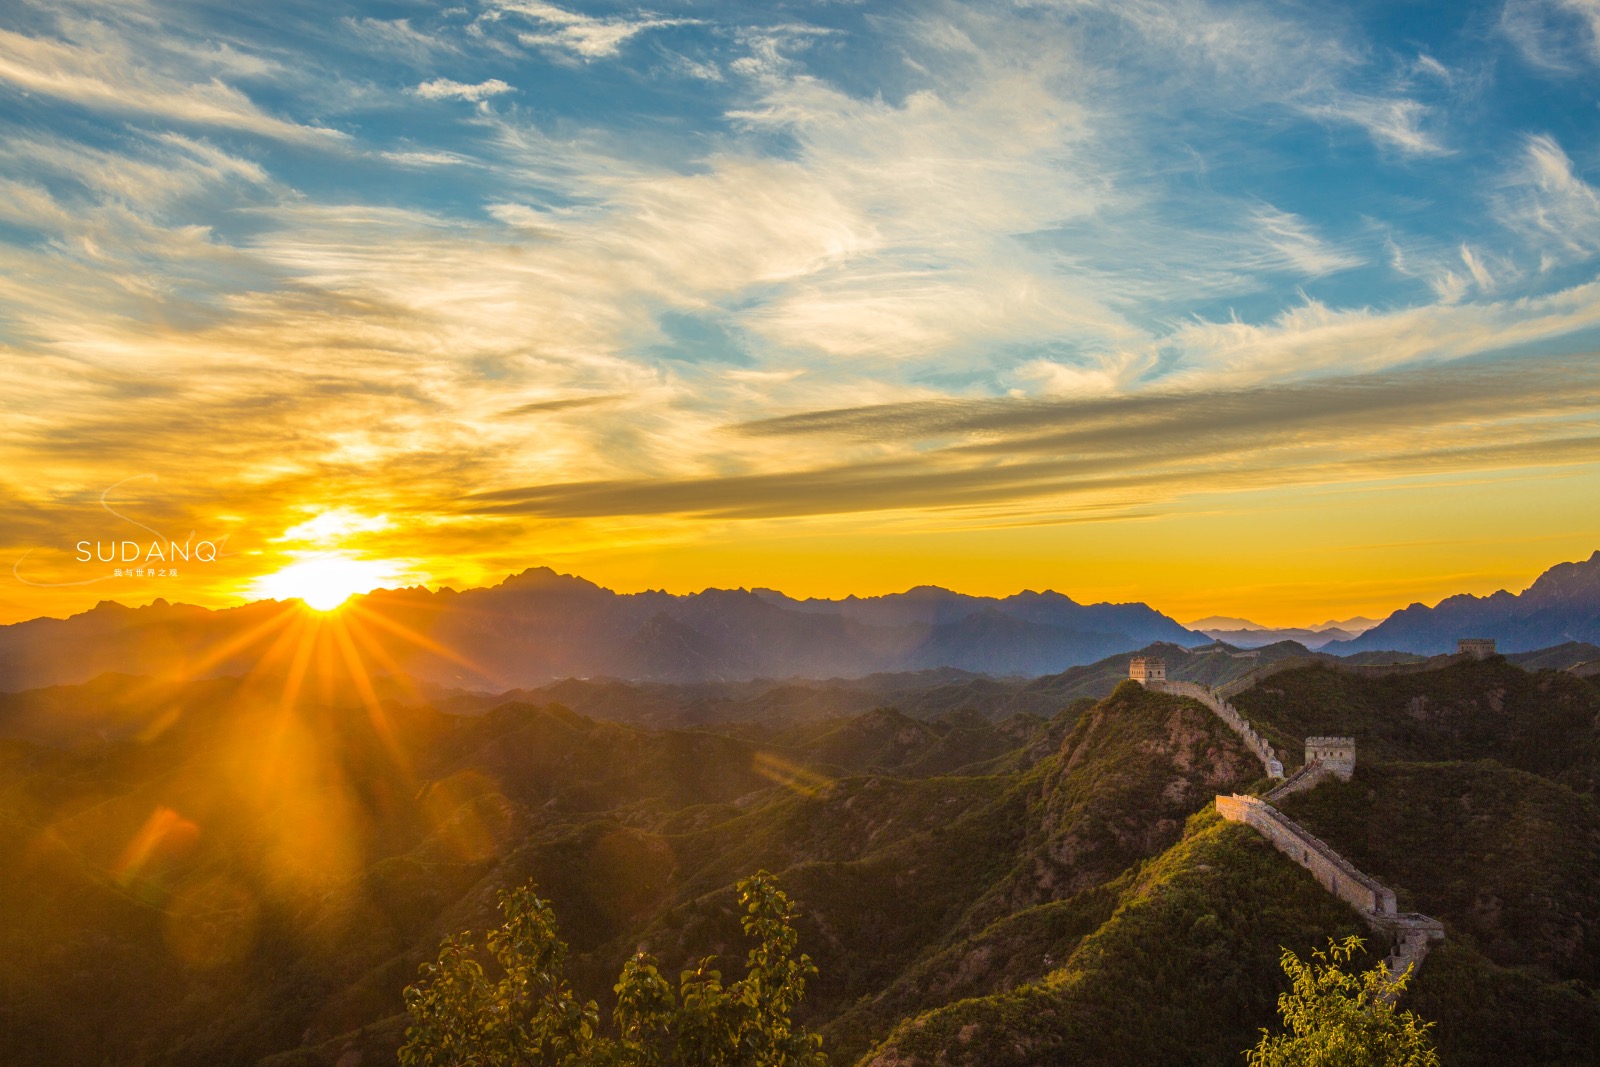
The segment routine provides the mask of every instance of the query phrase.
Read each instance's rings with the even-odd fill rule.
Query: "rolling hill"
[[[1232,1064],[1273,1016],[1279,945],[1303,950],[1361,928],[1356,916],[1246,827],[1219,821],[1210,797],[1258,787],[1259,763],[1202,705],[1123,682],[1101,699],[1061,697],[1051,715],[942,707],[928,717],[890,708],[671,729],[597,719],[548,700],[515,699],[458,713],[393,692],[369,704],[333,689],[287,700],[279,678],[208,679],[177,685],[111,675],[89,685],[9,695],[0,713],[0,846],[15,861],[0,869],[0,950],[19,964],[0,973],[0,1063],[330,1067],[390,1063],[404,1026],[399,993],[446,933],[489,925],[496,890],[532,879],[555,905],[580,991],[605,1003],[620,961],[644,943],[670,973],[701,955],[743,953],[733,882],[759,867],[775,871],[799,906],[801,945],[821,967],[801,1013],[839,1064]],[[1445,924],[1450,938],[1430,956],[1408,1004],[1435,1021],[1447,1065],[1595,1063],[1599,825],[1594,792],[1600,686],[1571,674],[1526,670],[1498,657],[1401,675],[1362,677],[1311,663],[1272,675],[1234,700],[1288,754],[1306,734],[1352,732],[1360,739],[1357,777],[1293,797],[1285,807],[1323,838]],[[975,679],[940,673],[918,689],[904,675],[878,679],[876,691],[914,697]],[[663,704],[664,688],[606,688],[613,709],[635,696]]]

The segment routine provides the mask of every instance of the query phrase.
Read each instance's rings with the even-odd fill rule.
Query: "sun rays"
[[[480,860],[498,850],[505,835],[476,810],[456,810],[479,793],[498,793],[500,785],[485,777],[462,795],[433,788],[415,762],[429,727],[426,700],[403,671],[416,655],[442,658],[486,681],[493,679],[468,657],[372,604],[354,603],[329,612],[294,600],[258,606],[258,613],[184,662],[178,677],[133,681],[128,702],[139,709],[122,736],[104,738],[118,759],[191,752],[162,788],[148,795],[110,796],[92,806],[39,813],[24,862],[73,864],[120,898],[161,914],[174,954],[194,966],[214,966],[239,957],[258,934],[262,915],[357,891],[350,880],[374,859],[382,835],[398,822],[437,837],[441,848]],[[200,857],[217,846],[231,851],[240,867],[223,877]],[[241,659],[249,666],[238,675],[218,676]]]

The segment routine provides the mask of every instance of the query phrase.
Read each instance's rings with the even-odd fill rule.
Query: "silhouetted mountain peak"
[[[1323,650],[1341,653],[1388,649],[1424,654],[1454,653],[1459,637],[1485,637],[1497,640],[1501,652],[1523,652],[1569,642],[1600,640],[1600,550],[1584,561],[1557,564],[1544,572],[1520,595],[1501,589],[1486,597],[1460,594],[1444,598],[1432,608],[1416,602],[1350,641],[1328,644]]]
[[[1523,594],[1524,599],[1539,603],[1562,603],[1576,601],[1586,601],[1592,605],[1600,604],[1600,549],[1587,560],[1558,564],[1544,572]]]
[[[1076,607],[1081,605],[1071,597],[1053,590],[1046,589],[1042,591],[1025,590],[1004,599],[1003,603],[1015,603],[1019,604],[1040,603],[1055,605]]]
[[[559,573],[545,565],[507,576],[495,589],[513,591],[521,593],[540,592],[590,593],[614,595],[611,591],[579,576]]]

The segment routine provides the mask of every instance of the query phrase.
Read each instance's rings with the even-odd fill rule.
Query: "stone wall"
[[[1445,939],[1444,925],[1437,920],[1420,914],[1406,913],[1382,924],[1393,935],[1393,945],[1384,963],[1392,979],[1398,979],[1403,975],[1420,967],[1430,948],[1432,941]]]
[[[1358,870],[1330,847],[1266,802],[1257,797],[1235,795],[1216,797],[1217,811],[1230,821],[1247,823],[1261,833],[1280,851],[1310,871],[1329,892],[1350,904],[1366,916],[1376,919],[1397,916],[1395,896],[1393,892]]]
[[[1271,745],[1257,733],[1232,705],[1221,699],[1208,687],[1194,683],[1168,680],[1156,683],[1146,683],[1147,687],[1173,695],[1188,697],[1197,700],[1211,710],[1239,735],[1245,744],[1262,763],[1266,773],[1270,778],[1280,779],[1284,777],[1282,764]]]
[[[1330,774],[1329,769],[1315,762],[1307,762],[1293,774],[1262,796],[1262,800],[1275,804],[1285,797],[1310,789]]]
[[[1219,813],[1227,820],[1251,825],[1281,852],[1310,871],[1329,892],[1353,906],[1373,929],[1389,937],[1390,949],[1384,963],[1392,979],[1421,966],[1433,941],[1446,937],[1442,922],[1418,913],[1397,913],[1394,892],[1358,870],[1337,852],[1261,798],[1239,795],[1217,796],[1215,801]],[[1280,792],[1306,772],[1318,777],[1332,772],[1311,763],[1273,792]]]

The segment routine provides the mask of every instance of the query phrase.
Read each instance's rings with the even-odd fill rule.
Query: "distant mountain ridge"
[[[1395,650],[1429,655],[1454,652],[1459,637],[1493,638],[1501,653],[1530,651],[1571,642],[1600,643],[1600,550],[1587,560],[1557,564],[1544,572],[1520,595],[1501,590],[1484,598],[1465,593],[1447,598],[1430,608],[1418,602],[1390,615],[1385,621],[1353,639],[1325,644],[1323,651],[1341,655],[1370,650]]]
[[[1214,616],[1190,622],[1188,626],[1214,639],[1243,648],[1256,648],[1285,641],[1294,641],[1314,650],[1335,641],[1346,641],[1377,625],[1379,620],[1358,616],[1343,620],[1329,620],[1317,627],[1270,627],[1246,619],[1221,616]]]
[[[1156,642],[1196,644],[1205,638],[1142,603],[1082,605],[1059,593],[1029,591],[1002,598],[971,596],[927,586],[888,596],[800,601],[773,590],[711,589],[683,596],[655,590],[623,595],[577,577],[534,567],[490,587],[465,590],[413,588],[377,591],[355,599],[346,614],[353,626],[368,618],[364,642],[384,669],[436,684],[474,688],[529,686],[569,677],[608,677],[641,681],[686,682],[795,677],[830,678],[947,667],[996,675],[1042,676]],[[159,600],[136,609],[108,601],[69,619],[38,619],[0,627],[0,692],[78,682],[109,672],[165,677],[240,673],[253,667],[262,647],[238,644],[254,632],[269,632],[285,606],[271,600],[216,611]]]
[[[1600,551],[1585,561],[1552,566],[1521,594],[1453,595],[1431,608],[1416,603],[1349,640],[1327,626],[1318,632],[1259,629],[1250,621],[1213,616],[1202,623],[1243,624],[1239,630],[1193,630],[1144,604],[1081,604],[1053,590],[982,598],[927,585],[887,596],[797,600],[773,589],[710,589],[682,596],[656,590],[625,595],[547,568],[528,569],[491,587],[464,590],[384,589],[355,599],[346,614],[355,626],[368,619],[362,644],[372,655],[375,670],[447,687],[493,690],[540,686],[568,677],[675,683],[797,678],[826,679],[951,668],[988,675],[1034,677],[1056,674],[1158,644],[1191,648],[1216,639],[1236,654],[1286,646],[1344,656],[1391,652],[1430,655],[1453,652],[1460,637],[1491,637],[1512,654],[1571,644],[1600,644]],[[83,682],[108,672],[167,678],[240,674],[257,668],[262,646],[293,613],[274,600],[215,610],[158,600],[137,609],[109,601],[67,619],[42,618],[0,627],[0,692]]]

